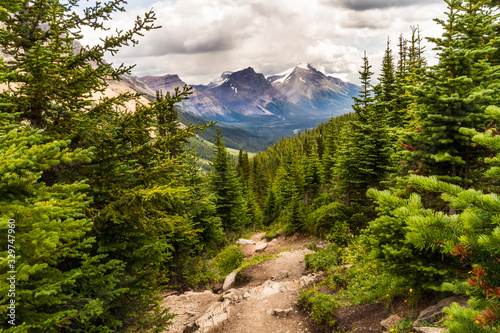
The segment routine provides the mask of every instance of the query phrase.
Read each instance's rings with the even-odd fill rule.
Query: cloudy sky
[[[441,0],[156,0],[129,0],[126,13],[117,13],[108,25],[112,28],[127,29],[137,16],[152,8],[156,11],[157,24],[163,27],[148,33],[141,38],[139,46],[122,49],[114,58],[107,57],[113,63],[137,64],[132,74],[139,76],[150,75],[178,74],[187,84],[206,84],[219,76],[224,71],[235,71],[251,66],[258,72],[268,75],[281,72],[300,63],[308,63],[327,74],[355,83],[359,83],[357,72],[361,64],[361,58],[365,49],[377,75],[388,36],[391,40],[395,55],[398,36],[402,33],[407,37],[411,34],[410,26],[419,25],[424,36],[439,36],[442,32],[432,18],[442,17],[447,5]],[[89,30],[83,43],[94,44],[99,36]],[[427,56],[432,64],[433,53],[429,52]]]

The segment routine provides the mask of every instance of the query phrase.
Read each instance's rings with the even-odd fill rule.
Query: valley
[[[256,152],[263,149],[283,137],[288,137],[327,121],[332,117],[349,112],[353,96],[357,95],[361,87],[326,75],[318,71],[308,64],[300,64],[283,73],[267,76],[255,72],[251,67],[235,72],[226,72],[206,85],[194,85],[189,99],[177,104],[181,111],[180,121],[186,123],[216,121],[219,127],[224,128],[223,132],[227,139],[228,147]],[[172,94],[176,88],[182,88],[186,84],[176,73],[162,76],[147,76],[143,77],[123,76],[123,82],[132,91],[138,92],[153,100],[157,91]],[[204,135],[204,139],[213,141],[213,137]]]

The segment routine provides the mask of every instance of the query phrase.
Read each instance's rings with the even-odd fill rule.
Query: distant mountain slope
[[[207,85],[195,85],[190,99],[182,103],[182,108],[190,113],[203,117],[229,123],[247,123],[252,124],[264,121],[274,121],[284,118],[289,120],[307,117],[327,117],[344,113],[350,108],[351,96],[356,95],[360,87],[323,74],[308,64],[301,64],[283,73],[273,75],[267,78],[250,67],[236,72],[224,72]],[[160,76],[148,76],[136,78],[139,89],[149,94],[157,90],[172,91],[177,87],[181,87],[186,84],[175,74]]]
[[[204,117],[208,117],[211,119],[223,118],[230,114],[230,112],[211,92],[204,89],[200,89],[195,86],[192,94],[189,99],[184,101],[181,106],[185,110],[198,116]],[[155,94],[155,90],[161,90],[166,93],[167,92],[172,93],[176,87],[183,87],[186,83],[179,78],[179,76],[174,74],[175,75],[153,76],[146,76],[137,78],[139,82],[141,82],[147,86]]]
[[[293,113],[299,111],[283,94],[273,87],[271,83],[265,78],[263,74],[256,73],[253,68],[249,67],[246,69],[232,73],[225,72],[217,79],[209,84],[206,89],[211,92],[234,114],[250,117],[280,116]]]
[[[318,71],[308,64],[301,64],[282,73],[268,77],[269,82],[279,91],[287,97],[289,101],[301,108],[313,113],[320,113],[328,112],[350,105],[352,100],[351,97],[357,95],[359,87],[353,84],[345,82],[339,79],[327,76]]]

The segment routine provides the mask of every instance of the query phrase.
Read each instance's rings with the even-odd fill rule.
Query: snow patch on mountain
[[[208,86],[210,88],[214,88],[222,85],[228,81],[229,77],[233,72],[229,71],[226,71],[222,73],[220,77],[209,83]]]
[[[274,81],[276,83],[282,83],[284,82],[288,79],[295,69],[295,67],[291,68],[290,68],[283,72],[276,74],[276,76],[280,76],[282,77]]]

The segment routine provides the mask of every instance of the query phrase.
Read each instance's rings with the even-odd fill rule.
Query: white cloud
[[[207,83],[228,69],[234,71],[250,66],[267,74],[275,73],[302,62],[308,62],[334,76],[342,76],[356,83],[363,50],[367,51],[376,70],[389,35],[396,49],[397,37],[401,32],[408,36],[410,25],[420,25],[425,35],[436,35],[435,28],[432,18],[440,16],[445,7],[444,2],[436,4],[436,0],[426,0],[417,6],[413,0],[378,0],[374,3],[364,0],[248,0],[244,1],[224,0],[163,0],[152,4],[157,16],[157,24],[163,28],[146,33],[138,46],[124,49],[111,61],[116,63],[137,64],[133,74],[142,75],[160,75],[176,73],[189,84]],[[149,8],[138,8],[139,1],[129,1],[131,11],[117,15],[110,23],[113,28],[124,29],[131,26],[134,18]],[[93,43],[98,36],[86,30],[86,42]]]

